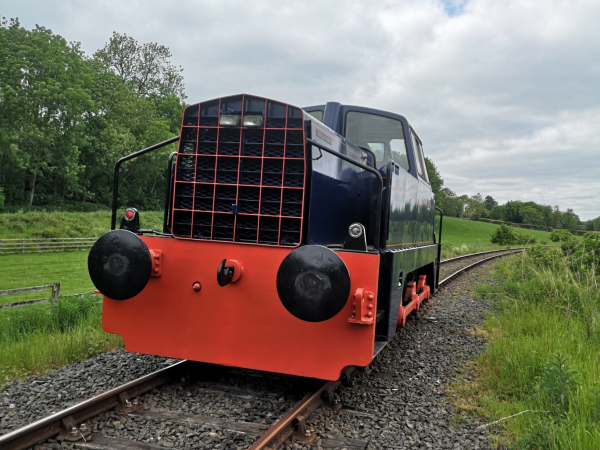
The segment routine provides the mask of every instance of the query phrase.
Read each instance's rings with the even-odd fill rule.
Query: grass
[[[42,253],[3,255],[0,255],[0,290],[12,289],[51,284],[57,282],[61,282],[60,294],[65,295],[91,292],[95,289],[88,274],[87,265],[88,251],[74,251],[70,252]],[[46,298],[50,295],[49,291],[42,291],[33,293],[4,296],[0,296],[0,305],[10,303],[40,298]]]
[[[52,238],[75,237],[99,237],[110,229],[111,211],[81,212],[57,212],[31,211],[33,212],[0,213],[0,239],[29,238]],[[140,216],[140,224],[142,228],[162,230],[163,216],[162,211],[141,211]],[[119,211],[117,216],[119,221],[122,216],[123,211]]]
[[[100,353],[113,350],[122,346],[122,341],[120,337],[103,332],[101,328],[101,298],[94,295],[89,295],[82,298],[75,298],[60,299],[57,305],[43,304],[0,311],[0,391],[4,384],[12,380],[22,378],[29,374],[38,373],[64,366]]]
[[[490,239],[495,230],[500,226],[488,223],[450,217],[444,217],[443,221],[442,240],[442,258],[446,258],[465,254],[492,250],[506,248],[506,246],[491,244]],[[550,232],[522,229],[518,229],[518,231],[536,239],[537,243],[548,244],[555,244],[550,241]]]
[[[497,446],[524,449],[599,449],[600,436],[600,286],[597,269],[598,260],[588,258],[593,251],[588,247],[570,254],[557,248],[533,248],[524,255],[503,262],[492,272],[498,283],[494,286],[483,285],[478,288],[480,295],[493,302],[493,311],[477,333],[489,340],[484,352],[465,367],[465,372],[472,377],[467,383],[462,376],[452,387],[459,415],[475,414],[484,417],[489,422],[527,411],[488,428]]]

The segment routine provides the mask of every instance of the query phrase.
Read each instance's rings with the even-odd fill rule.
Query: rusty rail
[[[181,361],[172,365],[105,392],[83,402],[70,407],[4,435],[0,436],[0,449],[5,450],[23,450],[54,436],[61,434],[64,439],[68,441],[70,436],[77,440],[80,434],[85,435],[89,434],[89,430],[82,424],[87,420],[113,408],[118,407],[125,411],[134,407],[130,400],[169,381],[183,372],[189,365],[189,361]]]
[[[318,389],[307,395],[258,439],[248,450],[275,449],[292,436],[298,440],[311,443],[314,438],[306,426],[306,419],[320,406],[325,402],[327,402],[333,405],[333,392],[339,385],[341,381],[328,381]]]
[[[503,250],[502,253],[488,257],[478,261],[466,266],[451,274],[439,282],[440,287],[445,283],[446,283],[463,273],[478,265],[483,263],[500,257],[507,256],[523,252],[525,248],[519,248],[515,249]],[[479,254],[494,253],[492,252],[484,252],[468,255],[464,255],[460,257],[454,258],[448,260],[442,261],[442,263],[470,256],[474,256]]]

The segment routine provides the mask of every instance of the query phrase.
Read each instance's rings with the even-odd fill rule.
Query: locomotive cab
[[[137,209],[127,208],[119,230],[115,230],[118,185],[115,181],[112,231],[101,237],[91,250],[88,262],[91,279],[103,295],[103,329],[122,335],[127,350],[184,359],[334,380],[345,366],[366,366],[391,338],[416,301],[435,287],[438,254],[433,232],[433,198],[424,167],[420,142],[404,117],[391,113],[335,103],[303,109],[260,97],[240,95],[189,105],[184,112],[177,153],[169,158],[164,227],[160,233],[139,229]],[[142,154],[161,145],[137,153]]]

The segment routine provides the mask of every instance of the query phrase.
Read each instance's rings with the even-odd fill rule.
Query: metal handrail
[[[379,251],[380,247],[379,238],[380,234],[381,218],[380,212],[382,200],[383,180],[381,174],[375,169],[359,162],[343,154],[328,148],[317,142],[309,138],[306,139],[308,144],[312,145],[343,160],[355,165],[375,175],[379,183],[379,187],[377,195],[376,210],[378,212],[376,215],[376,223],[374,239],[374,248]]]
[[[119,170],[122,163],[135,158],[151,151],[156,150],[179,140],[179,136],[175,136],[165,141],[143,149],[121,158],[117,162],[114,170],[113,193],[112,207],[111,230],[114,230],[116,226],[116,217],[118,197]]]

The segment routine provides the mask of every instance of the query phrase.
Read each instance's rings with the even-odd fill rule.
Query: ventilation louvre
[[[172,232],[175,237],[198,240],[206,240],[277,246],[298,246],[302,238],[302,221],[304,201],[305,161],[304,113],[300,109],[262,98],[242,95],[220,99],[189,106],[184,113],[176,166],[173,206]],[[261,115],[263,119],[262,127],[243,127],[243,115]],[[219,126],[221,114],[240,116],[239,127]]]

